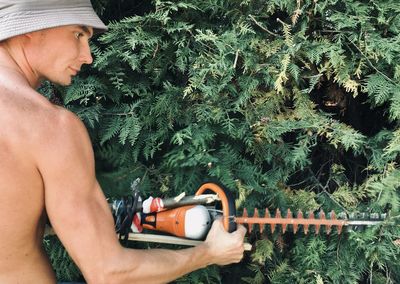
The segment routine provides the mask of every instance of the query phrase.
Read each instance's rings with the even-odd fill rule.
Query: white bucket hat
[[[107,30],[106,25],[102,22],[93,9],[90,0],[5,0],[0,0],[0,41],[16,36],[39,30],[68,25],[80,25],[92,27],[95,33],[103,32]]]

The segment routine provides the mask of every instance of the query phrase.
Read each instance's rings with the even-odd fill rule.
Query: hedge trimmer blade
[[[325,233],[330,234],[331,230],[336,227],[338,235],[340,234],[344,226],[361,227],[381,224],[386,217],[386,214],[380,214],[374,213],[370,214],[362,213],[349,215],[342,213],[337,216],[333,210],[328,214],[321,210],[316,216],[313,212],[309,212],[306,218],[302,211],[298,211],[295,217],[290,209],[287,210],[286,218],[282,216],[281,212],[278,208],[272,218],[268,209],[265,210],[264,217],[260,217],[259,214],[258,209],[254,209],[254,213],[252,217],[249,217],[246,209],[244,209],[242,217],[232,217],[234,222],[241,224],[248,224],[248,230],[250,234],[254,225],[258,225],[261,234],[264,230],[265,226],[269,224],[272,233],[276,230],[276,226],[279,225],[282,229],[282,233],[286,232],[288,225],[292,227],[294,234],[299,230],[299,226],[301,225],[305,234],[307,234],[311,226],[313,226],[315,230],[315,234],[319,234],[321,227],[325,227]]]

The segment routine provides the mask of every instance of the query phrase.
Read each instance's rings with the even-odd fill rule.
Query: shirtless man
[[[55,231],[82,272],[88,283],[165,283],[194,270],[213,264],[223,265],[240,261],[243,254],[243,239],[245,230],[241,225],[235,233],[225,233],[221,222],[215,221],[204,243],[196,247],[180,250],[134,250],[121,247],[115,233],[112,215],[101,189],[96,179],[92,147],[85,127],[75,115],[64,109],[53,105],[35,90],[44,79],[63,85],[69,85],[83,64],[90,64],[92,59],[88,42],[94,31],[104,30],[105,26],[95,15],[89,0],[25,0],[15,1],[1,0],[0,5],[0,215],[0,284],[13,283],[55,283],[55,277],[42,246],[42,242],[46,212]]]

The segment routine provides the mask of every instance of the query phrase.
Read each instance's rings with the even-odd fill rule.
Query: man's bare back
[[[1,212],[0,225],[0,283],[55,283],[55,277],[45,253],[42,247],[43,233],[45,221],[44,200],[44,188],[41,175],[37,168],[32,152],[40,141],[49,137],[38,136],[45,133],[46,126],[53,121],[49,118],[43,121],[44,115],[57,112],[56,108],[35,92],[16,74],[5,68],[0,66],[0,199],[0,208]]]

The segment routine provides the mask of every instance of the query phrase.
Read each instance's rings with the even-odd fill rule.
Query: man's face
[[[91,64],[93,60],[91,54],[89,44],[89,40],[93,34],[93,28],[76,25],[70,25],[34,32],[30,34],[29,48],[27,48],[26,53],[31,68],[39,77],[47,79],[54,83],[61,85],[69,85],[72,81],[72,77],[76,75],[80,70],[83,64]]]

